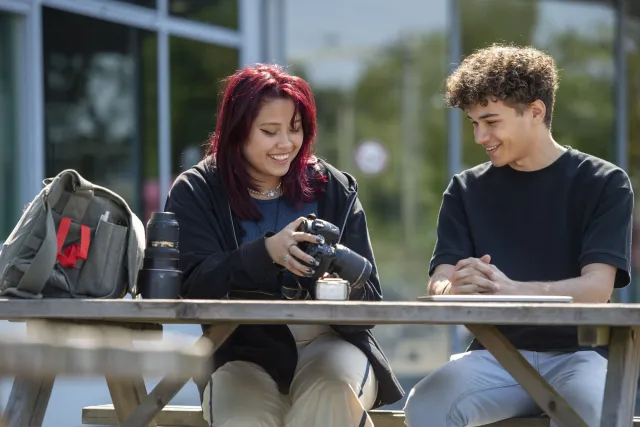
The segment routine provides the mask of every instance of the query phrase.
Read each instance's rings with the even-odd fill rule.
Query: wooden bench
[[[157,425],[165,427],[208,427],[202,415],[202,409],[197,406],[185,406],[167,405],[156,418]],[[82,415],[82,423],[88,425],[119,425],[113,405],[108,405],[91,406],[83,408]],[[404,415],[402,411],[394,411],[374,410],[369,412],[375,427],[405,427],[404,420]],[[548,418],[541,417],[537,418],[521,418],[506,420],[491,424],[486,427],[549,427],[550,424]],[[633,426],[640,426],[640,417],[635,417]]]

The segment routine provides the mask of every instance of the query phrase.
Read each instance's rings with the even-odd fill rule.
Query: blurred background
[[[175,176],[201,159],[208,134],[214,131],[220,80],[241,66],[261,62],[278,62],[309,81],[317,97],[319,130],[317,153],[358,178],[386,300],[411,300],[424,293],[441,196],[452,174],[487,160],[485,154],[473,144],[472,129],[458,112],[444,109],[443,81],[462,56],[494,42],[527,43],[550,52],[557,61],[561,78],[553,124],[554,137],[561,143],[612,161],[627,170],[635,187],[640,179],[640,1],[634,0],[39,0],[0,0],[0,242],[8,236],[25,206],[42,188],[41,180],[73,167],[89,180],[120,193],[143,221],[163,206],[165,195]],[[463,327],[376,326],[375,332],[406,390],[465,346],[468,338]],[[81,407],[110,402],[105,381],[61,379],[56,383],[44,426],[80,426]],[[197,391],[191,382],[174,400],[175,404],[198,405]],[[615,295],[618,301],[637,302],[640,296],[636,275],[631,286]],[[172,326],[166,328],[198,336],[200,328]],[[634,241],[634,271],[639,266],[637,237]],[[7,379],[0,390],[5,400],[11,383]],[[1,325],[21,331],[20,325]],[[390,409],[402,409],[401,401]]]

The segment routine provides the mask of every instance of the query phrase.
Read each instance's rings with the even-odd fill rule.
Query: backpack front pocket
[[[82,267],[74,290],[74,294],[97,298],[120,298],[127,288],[127,280],[126,271],[123,260],[127,233],[127,227],[119,225],[100,219],[96,228],[95,235],[90,245],[87,258]]]

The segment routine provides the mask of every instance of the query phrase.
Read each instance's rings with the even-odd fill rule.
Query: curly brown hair
[[[534,48],[500,44],[494,44],[489,47],[478,50],[464,59],[458,68],[447,78],[445,100],[447,106],[466,110],[473,105],[478,104],[486,106],[489,100],[503,100],[520,114],[524,111],[523,107],[539,99],[546,105],[545,123],[547,127],[551,126],[556,91],[558,87],[558,74],[554,59],[547,54]]]

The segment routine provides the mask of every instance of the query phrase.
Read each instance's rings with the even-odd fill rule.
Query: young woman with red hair
[[[175,212],[180,228],[180,264],[184,275],[182,297],[193,299],[284,299],[288,290],[297,289],[296,297],[313,295],[312,287],[315,262],[297,246],[302,242],[319,243],[317,236],[297,231],[303,218],[310,213],[341,228],[340,243],[369,260],[373,267],[371,275],[363,287],[351,291],[350,299],[379,301],[382,295],[363,209],[357,197],[357,185],[354,179],[313,155],[316,132],[316,110],[312,90],[303,79],[290,75],[277,65],[260,65],[240,70],[227,78],[214,134],[205,160],[180,175],[170,190],[165,211]],[[210,376],[196,381],[202,397],[203,415],[212,427],[327,427],[372,426],[367,410],[399,400],[404,394],[371,331],[372,326],[310,325],[241,325],[215,353]]]

